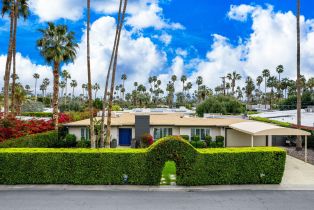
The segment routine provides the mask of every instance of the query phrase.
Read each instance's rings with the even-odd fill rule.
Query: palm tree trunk
[[[57,130],[58,132],[58,105],[59,83],[59,76],[60,78],[59,71],[59,63],[55,62],[54,64],[53,75],[54,79],[53,84],[53,116],[53,120],[56,132]]]
[[[35,98],[37,102],[37,79],[35,79]]]
[[[301,62],[300,57],[301,57],[300,46],[300,0],[297,0],[297,128],[300,129],[301,129],[301,79],[300,81],[301,77],[300,66]],[[297,136],[296,147],[296,149],[297,151],[302,150],[302,140],[301,136]]]
[[[101,148],[106,147],[110,147],[110,141],[107,141],[107,139],[106,139],[106,143],[104,138],[105,128],[104,121],[105,123],[105,116],[107,100],[108,89],[111,71],[112,66],[115,53],[116,49],[116,44],[118,36],[119,31],[119,27],[121,20],[121,14],[122,4],[122,0],[120,0],[120,4],[119,8],[118,19],[115,36],[113,48],[109,66],[107,73],[105,88],[103,100],[103,107],[102,111],[101,128],[100,135],[101,137],[100,142],[100,146]]]
[[[117,66],[117,62],[119,47],[120,40],[123,23],[127,6],[128,0],[125,0],[123,9],[122,16],[119,27],[117,40],[115,52],[112,76],[111,81],[111,86],[109,103],[107,121],[107,133],[106,144],[110,144],[111,132],[111,115],[113,103],[113,95],[115,82],[115,78]]]
[[[89,105],[90,124],[90,134],[91,148],[96,148],[96,141],[94,131],[94,126],[93,117],[94,119],[93,112],[93,108],[92,89],[91,72],[90,53],[90,0],[87,0],[87,62],[88,80],[88,87]]]
[[[7,116],[9,112],[9,85],[10,79],[11,63],[12,59],[13,41],[13,37],[14,19],[14,4],[12,4],[10,18],[10,34],[8,51],[6,63],[4,81],[4,115]]]
[[[15,114],[16,110],[15,99],[15,95],[16,77],[16,44],[17,26],[17,15],[16,15],[18,12],[17,4],[18,4],[16,0],[14,4],[15,6],[14,17],[13,34],[13,43],[12,47],[13,47],[12,51],[13,65],[12,89],[11,96],[11,109],[13,114]]]
[[[264,98],[265,96],[264,100],[265,106],[265,111],[267,108],[267,92],[266,94],[267,90],[267,77],[265,77],[265,93],[264,91],[265,95]]]

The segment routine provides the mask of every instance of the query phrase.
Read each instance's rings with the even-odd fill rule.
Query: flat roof
[[[142,114],[136,113],[126,113],[112,117],[112,126],[135,126],[135,115],[150,115],[150,125],[155,126],[166,126],[197,127],[211,127],[209,126],[216,127],[227,127],[231,124],[248,121],[247,120],[236,118],[218,118],[220,119],[213,118],[207,119],[209,118],[189,117],[185,116],[179,113],[140,113]],[[87,120],[78,121],[66,124],[64,126],[71,127],[80,127],[89,125],[89,119],[85,119]],[[101,120],[101,117],[96,118],[97,121]],[[107,121],[105,118],[105,125]]]
[[[308,132],[302,130],[291,128],[280,127],[272,124],[265,123],[254,121],[246,121],[248,122],[243,122],[232,124],[229,127],[235,130],[248,134],[255,136],[261,136],[270,135],[279,136],[277,135],[284,136],[308,136],[312,135]]]

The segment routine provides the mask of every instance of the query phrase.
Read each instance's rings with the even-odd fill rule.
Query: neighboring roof
[[[273,135],[292,136],[308,136],[312,135],[310,133],[305,131],[292,128],[287,128],[281,127],[271,124],[264,123],[253,121],[248,121],[246,122],[242,122],[230,125],[229,127],[235,130],[236,130],[255,136]]]
[[[227,119],[212,119],[193,117],[188,117],[178,113],[174,113],[160,114],[162,113],[154,114],[150,113],[150,114],[146,113],[146,115],[150,115],[150,125],[155,126],[180,126],[185,127],[190,126],[200,126],[227,127],[232,124],[241,122],[245,122],[246,120],[237,118]],[[135,126],[135,115],[138,114],[130,113],[125,113],[118,116],[112,117],[112,126]],[[65,126],[71,127],[75,127],[88,126],[89,124],[89,119],[79,121],[66,124]],[[102,118],[97,117],[96,120],[100,120]],[[145,115],[145,113],[142,113],[138,115]],[[106,118],[105,124],[107,120]]]

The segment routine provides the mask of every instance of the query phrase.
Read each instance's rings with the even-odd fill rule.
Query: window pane
[[[81,138],[85,138],[85,128],[81,128]]]
[[[201,140],[205,140],[205,129],[201,129],[201,137],[200,135]]]
[[[200,138],[200,129],[196,129],[196,136],[199,136]]]
[[[168,135],[171,136],[172,136],[172,128],[169,128],[168,131]]]
[[[194,137],[196,132],[195,133],[195,128],[192,128],[191,131],[191,137]]]
[[[206,130],[206,136],[210,136],[210,129],[208,127]]]

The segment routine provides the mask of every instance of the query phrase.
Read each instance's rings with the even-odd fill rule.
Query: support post
[[[268,135],[268,146],[271,147],[272,147],[272,135]]]
[[[305,136],[305,161],[307,164],[307,136]]]
[[[251,139],[251,147],[254,147],[254,136],[252,134]]]

